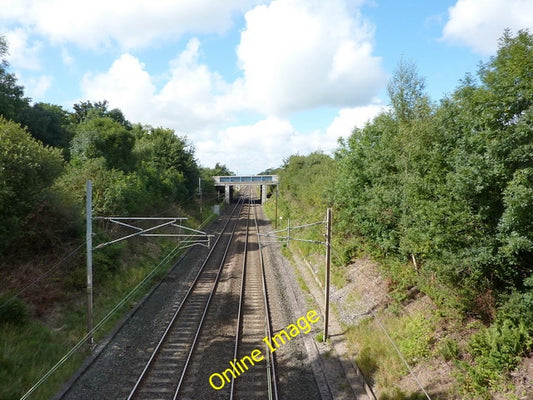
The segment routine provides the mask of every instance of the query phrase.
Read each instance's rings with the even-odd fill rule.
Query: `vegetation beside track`
[[[85,189],[87,179],[93,183],[93,212],[95,216],[168,216],[188,217],[187,226],[196,228],[211,215],[210,206],[218,201],[212,175],[231,175],[226,167],[218,165],[213,169],[200,167],[197,163],[192,145],[185,136],[180,136],[170,129],[129,123],[119,109],[109,109],[106,101],[83,101],[73,105],[73,111],[68,111],[57,105],[31,102],[13,74],[8,72],[7,47],[4,37],[0,36],[0,349],[0,398],[4,400],[18,399],[34,384],[84,336],[86,327],[85,284]],[[105,315],[156,266],[160,266],[157,273],[95,336],[99,338],[108,333],[113,326],[150,287],[156,279],[168,269],[175,257],[161,263],[177,244],[170,239],[143,239],[114,244],[94,252],[94,319],[96,323]],[[82,351],[47,380],[30,398],[49,399],[78,366],[87,353]],[[121,230],[94,222],[94,246],[116,236]],[[202,199],[198,191],[199,180],[202,186]]]
[[[334,157],[318,153],[290,157],[277,172],[280,176],[279,214],[296,226],[322,219],[327,207],[332,207],[334,215],[334,273],[338,275],[337,285],[341,286],[350,262],[358,257],[369,256],[378,261],[391,300],[378,314],[413,368],[437,362],[449,366],[449,381],[445,386],[432,382],[434,398],[518,398],[531,394],[531,372],[524,371],[531,361],[533,338],[533,161],[531,157],[533,138],[533,36],[526,30],[513,37],[508,31],[501,37],[498,54],[480,68],[476,77],[468,74],[455,90],[436,105],[424,94],[424,81],[411,63],[401,61],[389,85],[391,108],[340,142]],[[390,359],[371,319],[349,329],[362,368],[377,385],[382,399],[405,399],[426,398],[418,389],[406,389],[401,380],[407,369],[400,368],[391,376]],[[426,297],[433,304],[422,314],[411,314],[405,310]],[[294,242],[307,255],[324,253],[322,248]],[[321,241],[322,233],[318,228],[307,235]],[[269,203],[272,217],[275,201]],[[411,351],[425,350],[411,357]]]

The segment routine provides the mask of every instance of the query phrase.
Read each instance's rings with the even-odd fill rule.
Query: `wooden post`
[[[274,228],[277,229],[278,225],[278,220],[277,222],[278,216],[278,186],[276,185],[275,203],[275,216],[274,221],[275,225]]]
[[[326,236],[326,258],[325,281],[325,297],[324,334],[323,341],[326,341],[328,338],[329,310],[330,281],[331,248],[331,218],[332,214],[331,207],[327,209],[326,223],[327,227]]]
[[[87,268],[87,331],[88,335],[87,342],[88,346],[93,346],[93,336],[92,332],[93,328],[93,283],[92,260],[92,184],[91,180],[87,180],[86,219],[86,246]]]
[[[201,177],[199,177],[198,180],[198,189],[199,193],[200,209],[200,213],[202,219],[203,217],[203,205],[201,181]]]

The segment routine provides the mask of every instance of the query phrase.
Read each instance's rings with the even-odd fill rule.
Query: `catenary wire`
[[[133,297],[139,288],[143,286],[148,280],[152,278],[159,269],[163,265],[173,258],[181,248],[180,244],[179,244],[167,254],[160,263],[156,266],[128,293],[115,305],[116,306],[105,315],[101,321],[96,324],[91,331],[87,332],[60,360],[34,384],[19,400],[26,400],[52,375],[75,353],[86,343],[87,339],[93,335],[97,331],[125,304]],[[206,220],[199,226],[201,227],[208,222]],[[86,241],[81,245],[81,247],[85,245]]]

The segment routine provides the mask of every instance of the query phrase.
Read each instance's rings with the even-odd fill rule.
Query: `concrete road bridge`
[[[261,203],[265,202],[267,198],[267,186],[272,185],[278,185],[278,175],[247,175],[245,176],[217,176],[213,177],[215,182],[215,187],[220,188],[224,187],[225,197],[225,202],[229,204],[232,200],[233,192],[234,187],[251,186],[257,186],[260,190]]]

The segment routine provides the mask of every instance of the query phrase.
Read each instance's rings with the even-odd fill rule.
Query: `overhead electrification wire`
[[[26,400],[52,375],[75,353],[84,345],[86,344],[88,338],[93,336],[92,335],[97,331],[125,304],[134,296],[138,289],[142,286],[158,272],[160,267],[173,258],[181,248],[180,244],[170,251],[157,266],[152,269],[132,290],[121,299],[113,309],[109,311],[107,315],[79,340],[66,354],[23,395],[19,400]],[[86,242],[85,240],[80,247],[85,246]],[[205,221],[199,226],[203,226],[206,221]]]
[[[28,399],[31,394],[41,385],[77,351],[84,345],[89,337],[90,337],[103,325],[128,301],[135,295],[136,291],[154,275],[158,271],[161,266],[174,256],[179,248],[177,245],[163,260],[146,275],[144,279],[137,284],[129,293],[120,300],[117,304],[100,322],[96,324],[90,332],[89,332],[74,345],[72,349],[65,354],[46,374],[19,399],[21,400]]]
[[[5,302],[7,303],[11,301],[22,294],[23,292],[43,279],[56,269],[62,264],[73,256],[77,253],[86,245],[85,239],[81,244],[59,261],[55,263],[55,264],[32,281],[24,286],[22,289],[18,290],[18,292]]]
[[[369,311],[361,314],[358,316],[368,315],[370,314],[375,319],[379,326],[381,330],[382,330],[393,347],[398,354],[400,358],[407,368],[409,372],[428,400],[431,400],[431,398],[425,389],[420,381],[417,377],[397,345],[392,338],[386,329],[372,309]],[[369,279],[372,283],[377,286],[373,279]],[[310,270],[315,276],[314,271]]]

